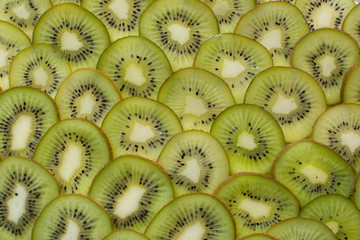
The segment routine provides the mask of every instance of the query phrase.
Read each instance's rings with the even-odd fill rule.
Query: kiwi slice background
[[[106,236],[103,240],[120,240],[124,239],[129,240],[150,240],[146,236],[140,233],[130,230],[114,230],[113,232]]]
[[[256,234],[251,234],[243,237],[238,240],[275,240],[275,238],[265,233],[254,233]]]
[[[360,6],[358,3],[357,5],[350,10],[350,11],[346,16],[343,22],[342,27],[341,29],[345,32],[352,36],[357,42],[360,47],[360,33],[359,35],[360,27],[360,21],[357,16],[360,14]]]
[[[341,102],[344,103],[351,103],[360,104],[360,80],[359,82],[360,76],[360,62],[356,62],[352,67],[350,67],[344,76],[342,85],[341,90]]]

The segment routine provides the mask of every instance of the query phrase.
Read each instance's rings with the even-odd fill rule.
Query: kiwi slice
[[[269,235],[265,233],[254,233],[256,234],[251,234],[243,237],[238,240],[276,240],[276,239]]]
[[[10,87],[23,86],[31,86],[40,89],[54,98],[61,83],[71,72],[70,66],[67,60],[60,50],[51,45],[43,43],[39,43],[26,48],[19,52],[14,58],[11,64],[9,75],[9,81]]]
[[[34,29],[33,38],[33,43],[48,43],[60,49],[70,63],[72,70],[86,67],[91,68],[96,68],[96,65],[101,54],[110,44],[110,38],[106,28],[102,22],[95,16],[92,13],[78,5],[71,3],[65,3],[54,6],[42,15]]]
[[[256,4],[259,5],[266,2],[275,1],[279,1],[279,0],[256,0]],[[294,4],[296,0],[280,0],[281,1],[283,1]]]
[[[299,203],[296,197],[286,188],[274,179],[268,176],[254,173],[241,173],[234,174],[222,183],[218,187],[214,194],[225,204],[231,213],[235,221],[236,225],[237,237],[241,237],[255,233],[263,233],[273,225],[286,219],[297,216],[299,212]]]
[[[219,28],[221,33],[230,33],[234,32],[234,30],[240,18],[247,12],[256,6],[256,0],[248,0],[244,1],[240,0],[200,0],[204,3],[209,6],[214,13],[218,21]]]
[[[243,171],[256,172],[265,174],[270,172],[273,161],[278,153],[285,147],[285,141],[283,133],[279,125],[273,117],[265,110],[253,104],[239,104],[230,107],[223,111],[215,120],[211,129],[211,134],[218,139],[225,149],[229,157],[230,163],[230,170],[231,174]]]
[[[190,67],[179,70],[171,75],[162,85],[158,94],[158,100],[171,108],[177,115],[180,119],[185,130],[194,129],[209,131],[213,122],[219,113],[236,103],[228,86],[222,79],[211,73],[203,69],[194,67]]]
[[[349,11],[351,12],[348,13],[343,21],[341,29],[348,34],[353,37],[360,47],[360,21],[358,17],[360,14],[360,5],[358,4]]]
[[[344,103],[351,103],[360,104],[360,83],[359,78],[360,80],[360,62],[358,62],[349,68],[344,77],[341,89],[341,102]]]
[[[136,156],[127,155],[119,157],[112,161],[101,170],[94,180],[91,187],[88,195],[102,206],[110,215],[113,225],[118,229],[131,229],[139,232],[143,232],[150,221],[161,208],[174,198],[172,183],[164,170],[158,165],[152,161]]]
[[[40,240],[57,239],[102,239],[112,231],[111,220],[105,210],[92,200],[86,196],[75,194],[65,194],[56,198],[46,205],[34,224],[32,235],[32,239]]]
[[[34,28],[42,14],[52,7],[52,3],[51,0],[2,0],[0,3],[0,20],[8,22],[14,25],[19,28],[32,40],[33,32]]]
[[[354,0],[296,0],[295,5],[303,14],[307,21],[309,25],[310,30],[313,31],[317,29],[324,28],[329,28],[340,29],[345,18],[350,11],[355,5]]]
[[[358,171],[356,176],[355,179],[353,189],[352,196],[352,200],[359,210],[360,210],[360,171]]]
[[[339,30],[333,29],[319,29],[304,36],[296,45],[293,50],[291,58],[291,63],[293,67],[301,69],[313,76],[323,90],[325,94],[327,102],[330,105],[335,104],[340,102],[340,94],[343,78],[347,70],[353,65],[360,60],[360,49],[356,42],[347,34]]]
[[[289,66],[291,52],[296,42],[302,37],[309,32],[309,27],[301,12],[292,4],[282,1],[277,1],[273,2],[267,2],[259,5],[248,12],[240,19],[235,29],[235,33],[248,37],[255,40],[260,43],[268,49],[274,61],[274,65]]]
[[[52,125],[59,120],[57,109],[55,104],[51,97],[40,90],[30,87],[14,87],[0,93],[0,157],[13,156],[23,156],[31,158],[38,143],[42,137]]]
[[[104,238],[103,240],[151,240],[142,234],[131,230],[115,230]]]
[[[53,176],[43,167],[31,160],[21,157],[11,156],[0,160],[0,239],[24,240],[31,239],[31,232],[35,220],[46,204],[59,195],[59,187],[57,182]]]
[[[56,177],[59,182],[62,193],[77,193],[86,194],[90,187],[92,181],[97,173],[112,157],[110,148],[106,138],[99,128],[90,122],[84,119],[68,119],[60,121],[52,126],[45,134],[40,141],[35,150],[33,157],[35,161],[43,165]]]
[[[120,38],[131,35],[139,35],[139,21],[140,17],[143,12],[154,0],[115,0],[111,1],[105,0],[81,0],[81,6],[85,8],[91,12],[103,22],[107,29],[111,38],[112,42]]]
[[[354,167],[356,171],[360,171],[360,105],[348,103],[350,104],[340,104],[332,107],[322,114],[316,122],[313,128],[312,138],[317,141],[326,145],[335,151]]]
[[[145,37],[157,44],[165,53],[171,64],[173,71],[192,66],[194,58],[201,44],[211,37],[215,35],[219,34],[219,29],[216,16],[208,6],[198,0],[156,0],[146,8],[140,18],[139,27],[139,35]]]
[[[258,105],[266,110],[276,119],[284,133],[286,142],[293,142],[307,137],[311,134],[313,125],[317,118],[325,111],[327,106],[326,99],[322,90],[313,77],[301,70],[290,67],[271,67],[256,75],[249,86],[245,96],[245,103]]]
[[[333,232],[339,240],[356,239],[360,239],[360,211],[356,206],[350,199],[343,196],[334,194],[330,194],[317,197],[305,205],[301,210],[299,216],[311,218],[318,220],[322,222],[328,226]]]
[[[236,103],[243,103],[246,90],[255,75],[268,68],[273,66],[272,57],[266,48],[259,43],[253,40],[238,34],[230,33],[224,33],[216,36],[206,41],[199,49],[194,61],[194,66],[207,70],[221,78],[227,83],[235,99]]]
[[[170,138],[176,134],[182,131],[182,126],[180,121],[174,112],[167,106],[157,101],[141,97],[131,97],[123,100],[116,104],[110,111],[105,118],[102,124],[102,128],[109,140],[115,157],[126,154],[134,154],[151,160],[156,161],[161,151]]]
[[[4,21],[0,21],[0,32],[5,34],[0,34],[0,92],[9,88],[9,72],[12,61],[15,56],[22,50],[31,45],[30,40],[25,33],[15,26],[9,23]]]
[[[102,54],[97,65],[98,69],[110,77],[114,82],[124,98],[132,96],[140,96],[152,99],[156,99],[158,94],[159,89],[163,82],[173,73],[169,62],[165,54],[159,47],[149,40],[145,38],[137,36],[131,36],[122,38],[111,44]]]
[[[226,152],[217,139],[208,133],[198,130],[188,130],[175,135],[164,147],[157,161],[165,170],[168,174],[174,186],[175,195],[178,196],[186,193],[195,192],[201,192],[212,193],[220,183],[229,177],[229,160]]]
[[[101,127],[102,122],[106,115],[116,103],[120,101],[122,97],[115,85],[105,74],[95,69],[88,68],[90,69],[79,69],[68,75],[59,87],[55,99],[55,101],[59,109],[60,119],[75,118],[84,118],[89,120]]]
[[[81,5],[82,0],[51,0],[53,5],[56,6],[54,5],[58,5],[64,3],[73,3],[79,5]]]
[[[336,236],[333,233],[326,225],[319,221],[313,219],[300,217],[296,217],[294,218],[288,219],[275,225],[269,229],[268,234],[274,237],[278,240],[305,240],[303,239],[310,240],[337,240]]]
[[[230,240],[235,240],[235,228],[233,220],[227,208],[223,204],[223,203],[212,195],[203,193],[189,193],[181,196],[175,199],[161,209],[157,215],[153,219],[150,223],[145,232],[146,236],[153,240],[157,240],[166,239],[170,240],[181,239],[185,239]]]
[[[349,164],[336,153],[329,148],[321,144],[311,140],[302,140],[289,145],[279,154],[274,163],[272,171],[272,175],[279,181],[288,187],[298,198],[302,206],[303,206],[313,199],[319,196],[329,194],[339,194],[346,197],[350,197],[355,176],[355,171]]]

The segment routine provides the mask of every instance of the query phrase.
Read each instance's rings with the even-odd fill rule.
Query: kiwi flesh
[[[59,196],[59,187],[56,180],[44,167],[29,159],[22,157],[11,156],[0,160],[0,239],[25,240],[30,240],[33,224],[45,205],[53,199]]]
[[[251,234],[243,237],[238,240],[276,240],[276,239],[269,235],[265,233],[254,233],[256,234]]]
[[[129,230],[114,230],[113,232],[106,236],[103,240],[150,240],[146,236],[141,233],[135,231]]]
[[[355,178],[352,194],[352,200],[359,210],[360,210],[360,171],[358,171],[356,176]]]
[[[348,14],[346,16],[342,24],[342,25],[341,29],[345,32],[347,33],[354,38],[357,42],[360,47],[360,21],[358,17],[360,13],[360,6],[358,3],[356,6],[352,8]]]
[[[53,5],[53,6],[58,5],[64,3],[73,3],[79,5],[81,5],[82,0],[51,0]]]
[[[350,67],[344,76],[342,85],[341,90],[341,102],[344,103],[351,103],[360,104],[360,80],[359,82],[360,76],[360,62],[356,62],[352,67]]]
[[[171,182],[165,171],[159,165],[152,161],[133,155],[125,155],[117,158],[113,160],[102,169],[96,177],[93,182],[88,195],[102,206],[110,215],[113,225],[118,229],[130,229],[139,232],[143,232],[150,221],[160,209],[174,198],[173,187]]]

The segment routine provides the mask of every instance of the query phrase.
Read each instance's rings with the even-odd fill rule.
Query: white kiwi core
[[[306,165],[308,166],[303,166],[305,167],[301,169],[300,172],[307,177],[311,184],[324,184],[328,181],[329,177],[328,173],[327,173],[321,169],[316,167],[312,165]]]
[[[95,112],[95,108],[97,105],[97,103],[93,96],[90,92],[87,92],[80,97],[79,96],[78,103],[78,109],[79,115],[90,115],[94,113]]]
[[[353,153],[359,148],[360,144],[360,135],[353,132],[349,132],[347,133],[342,133],[341,136],[341,143],[342,145],[346,145],[350,150],[351,153]]]
[[[128,0],[115,0],[109,5],[109,9],[120,19],[127,19],[128,17],[129,9],[130,7],[127,1]]]
[[[314,16],[314,27],[315,29],[322,28],[331,28],[332,26],[332,19],[336,17],[333,16],[337,14],[336,13],[330,6],[323,4],[322,3],[321,7],[315,8],[313,11],[312,16]]]
[[[33,116],[26,114],[20,114],[16,120],[15,121],[11,129],[11,134],[12,138],[11,139],[10,150],[16,151],[19,150],[26,149],[30,140],[31,138],[32,140],[33,126],[33,122],[35,121],[34,116]]]
[[[127,66],[125,72],[124,80],[137,86],[140,86],[146,82],[146,79],[144,75],[142,67],[139,66],[135,64],[131,64]]]
[[[114,210],[114,215],[118,216],[118,217],[123,219],[129,216],[137,210],[139,209],[140,201],[146,192],[146,188],[139,186],[130,186],[123,194],[118,196]]]
[[[334,234],[337,234],[339,230],[339,223],[338,223],[334,221],[332,221],[324,223],[331,229]]]
[[[41,66],[33,71],[33,80],[35,85],[40,86],[46,86],[48,82],[49,78],[48,74]]]
[[[185,169],[179,174],[187,178],[193,182],[196,183],[198,183],[200,179],[201,173],[201,167],[200,167],[197,159],[192,158],[186,161]]]
[[[234,60],[224,59],[222,66],[221,73],[221,77],[224,78],[234,78],[239,76],[245,69],[244,65],[239,61]]]
[[[245,199],[241,201],[239,205],[239,208],[246,212],[254,219],[264,218],[268,218],[270,215],[272,211],[272,206],[271,206],[267,204],[256,200],[249,199]]]
[[[73,142],[69,144],[68,144],[65,149],[62,153],[59,168],[59,174],[61,178],[65,181],[67,181],[71,180],[72,176],[79,170],[82,165],[82,160],[83,150],[80,144]]]
[[[9,54],[9,53],[10,52],[6,51],[0,49],[0,67],[5,67],[8,63],[8,59],[7,59]]]
[[[79,39],[77,35],[77,34],[67,31],[65,31],[62,36],[61,39],[61,50],[64,51],[64,50],[75,51],[79,50],[83,45],[83,44]]]
[[[238,135],[237,146],[243,148],[247,149],[248,150],[252,150],[256,148],[257,146],[257,142],[256,144],[255,138],[253,134],[246,132],[248,131],[244,131]]]
[[[277,49],[282,48],[281,40],[282,38],[281,30],[279,29],[273,29],[270,31],[265,33],[260,41],[260,43],[264,46],[269,50],[279,48]]]
[[[188,95],[190,96],[186,96],[184,110],[184,114],[191,114],[196,116],[200,116],[205,113],[207,112],[207,108],[202,101],[202,100],[194,96]]]
[[[12,11],[14,13],[17,18],[28,20],[30,16],[30,12],[26,9],[25,2],[24,0],[24,3],[18,6],[13,8]]]
[[[218,0],[219,1],[214,1],[216,2],[214,6],[212,8],[213,11],[216,16],[226,16],[228,12],[230,9],[228,5],[228,1]]]
[[[180,234],[181,235],[176,238],[178,240],[199,240],[203,239],[204,235],[206,232],[206,231],[202,223],[198,222],[197,222],[185,227],[185,229],[184,230],[183,228]]]
[[[172,40],[177,42],[182,45],[186,43],[190,38],[190,34],[191,28],[175,23],[172,23],[168,28]]]
[[[274,113],[279,114],[288,114],[294,110],[298,109],[297,108],[297,105],[293,98],[287,98],[281,95],[279,95],[276,101],[272,107],[271,111]]]
[[[321,67],[322,73],[325,77],[329,77],[332,76],[332,72],[336,69],[336,66],[334,58],[329,56],[327,56],[325,57],[319,61]]]
[[[130,134],[130,140],[134,142],[138,142],[143,143],[154,137],[155,135],[151,126],[141,124],[136,122]]]
[[[80,228],[78,224],[74,221],[73,220],[69,220],[67,224],[67,226],[65,234],[61,236],[60,240],[67,240],[78,239],[79,237],[80,232]]]
[[[7,202],[8,210],[8,214],[7,219],[17,224],[22,215],[26,212],[26,206],[27,192],[24,186],[20,184],[17,184],[15,189],[14,190],[13,195]]]

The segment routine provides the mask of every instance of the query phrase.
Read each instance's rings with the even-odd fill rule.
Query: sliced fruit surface
[[[342,24],[342,30],[347,33],[354,38],[357,42],[360,47],[360,33],[359,35],[360,29],[360,21],[358,17],[360,14],[360,6],[358,3],[356,6],[352,8],[348,14],[346,16]]]
[[[354,203],[358,208],[360,211],[360,176],[359,178],[360,174],[360,171],[359,171],[356,176],[353,189],[352,195],[352,199]]]
[[[81,1],[83,0],[51,0],[54,6],[57,5],[64,3],[75,3],[73,4],[81,5]]]
[[[343,103],[351,103],[360,104],[360,80],[359,82],[360,76],[360,62],[356,62],[351,68],[349,68],[344,77],[343,82],[341,89],[341,99]]]
[[[134,231],[128,230],[114,230],[113,232],[106,236],[103,240],[141,240],[150,240],[146,236],[140,233]]]
[[[267,234],[263,233],[254,233],[256,234],[251,234],[243,237],[238,240],[274,240],[276,239],[271,236]]]

